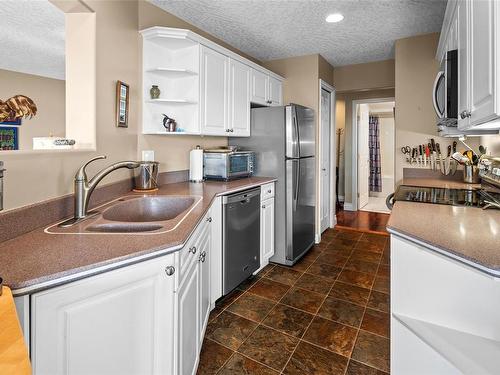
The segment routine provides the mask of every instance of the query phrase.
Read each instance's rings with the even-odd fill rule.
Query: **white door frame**
[[[336,225],[335,202],[335,180],[336,176],[335,165],[336,150],[335,137],[335,129],[336,125],[335,118],[336,92],[334,87],[321,79],[319,79],[318,102],[318,134],[317,138],[319,141],[317,147],[317,177],[316,181],[317,185],[317,198],[316,221],[316,242],[319,243],[321,239],[321,196],[322,192],[321,181],[321,154],[323,145],[321,141],[322,127],[321,94],[323,88],[331,94],[330,134],[330,169],[329,173],[330,181],[330,206],[329,210],[330,214],[329,223],[329,227],[332,228]]]
[[[345,209],[350,208],[351,211],[356,211],[359,209],[358,206],[358,132],[357,109],[358,104],[366,104],[384,102],[395,102],[395,97],[387,97],[385,98],[361,99],[352,101],[352,168],[352,186],[351,205],[343,208]]]

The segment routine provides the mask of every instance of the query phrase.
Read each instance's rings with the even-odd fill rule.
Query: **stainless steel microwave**
[[[204,179],[229,180],[239,178],[248,177],[253,174],[254,166],[254,152],[248,151],[204,151]]]
[[[445,57],[442,63],[441,68],[436,77],[434,84],[432,96],[433,96],[433,103],[435,111],[438,117],[438,131],[444,127],[457,127],[458,109],[458,50],[452,50],[447,52]]]

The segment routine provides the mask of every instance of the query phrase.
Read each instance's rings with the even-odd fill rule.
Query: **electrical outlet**
[[[142,153],[142,161],[154,161],[154,151],[152,150],[143,150]]]

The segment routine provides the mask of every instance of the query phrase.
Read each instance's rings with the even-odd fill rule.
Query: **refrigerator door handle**
[[[300,142],[299,129],[297,117],[297,109],[294,105],[293,110],[293,123],[295,131],[295,135],[293,138],[294,149],[294,153],[293,156],[298,158],[302,157],[300,155]]]
[[[295,186],[293,200],[293,211],[295,212],[297,209],[298,199],[299,195],[300,179],[300,160],[296,159],[294,159],[294,165],[297,165],[297,170],[295,176]]]

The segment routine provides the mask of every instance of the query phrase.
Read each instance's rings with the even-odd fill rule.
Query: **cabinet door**
[[[176,275],[166,276],[165,267],[173,265],[174,255],[170,255],[108,272],[34,294],[32,298],[31,320],[32,324],[31,341],[33,374],[39,375],[110,374],[174,374],[174,327],[175,307],[174,282]]]
[[[258,104],[265,105],[269,105],[268,101],[269,95],[269,76],[266,74],[256,70],[252,68],[252,89],[251,102]]]
[[[458,24],[457,32],[458,50],[458,128],[463,131],[469,127],[469,117],[462,118],[460,113],[467,113],[470,107],[469,102],[469,47],[468,24],[468,20],[467,9],[468,5],[466,0],[458,0],[457,9],[456,8]]]
[[[187,375],[195,374],[200,345],[199,334],[200,329],[199,324],[199,267],[198,262],[194,262],[188,272],[183,284],[179,287],[178,298],[178,345],[177,349],[178,353],[178,374]]]
[[[211,291],[211,305],[214,306],[216,300],[222,297],[222,208],[221,197],[217,197],[213,202],[209,212],[211,232],[211,245],[209,258],[211,279],[210,283]]]
[[[469,111],[471,112],[470,123],[470,127],[495,119],[497,116],[495,109],[495,49],[494,44],[495,40],[494,9],[494,0],[468,1],[469,12],[470,32],[470,47],[469,51],[470,57],[470,106]]]
[[[201,75],[201,93],[200,97],[201,101],[201,133],[213,135],[227,135],[228,123],[228,72],[229,58],[207,47],[202,47],[201,54]]]
[[[270,257],[274,256],[275,246],[275,205],[274,198],[270,198],[262,202],[261,209],[261,263],[267,263]]]
[[[251,68],[241,63],[231,59],[230,64],[230,86],[229,95],[230,99],[229,108],[229,125],[230,135],[235,136],[250,136],[250,84]]]
[[[270,77],[269,80],[269,101],[271,106],[278,106],[282,105],[282,82],[277,79]]]
[[[206,229],[201,239],[200,244],[199,270],[200,274],[199,281],[199,304],[200,302],[199,311],[200,312],[199,319],[199,344],[201,349],[204,334],[210,311],[211,300],[210,299],[210,258],[211,254],[210,243],[211,239],[210,232],[210,225],[207,225]]]

